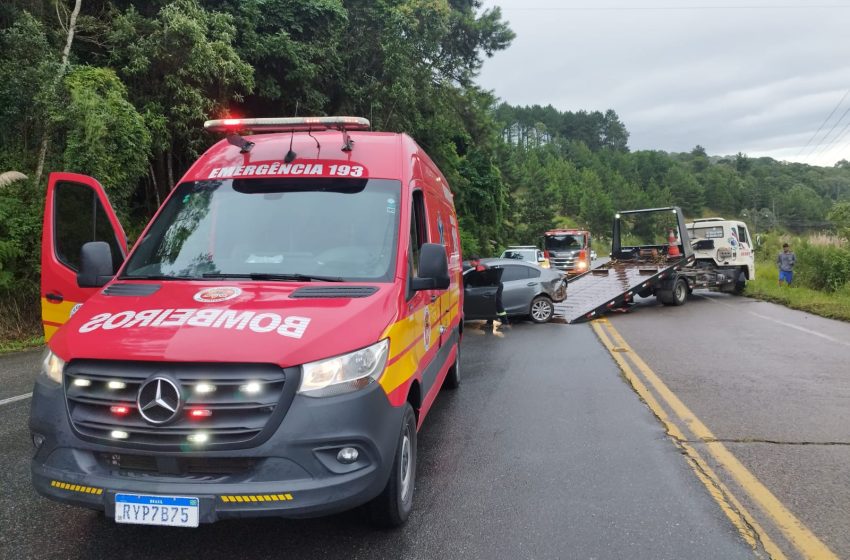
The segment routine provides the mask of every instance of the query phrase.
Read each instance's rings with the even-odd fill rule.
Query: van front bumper
[[[399,437],[404,408],[391,406],[379,384],[346,395],[322,398],[296,396],[276,432],[266,441],[255,448],[210,452],[196,451],[159,453],[97,444],[80,439],[71,428],[62,387],[46,385],[41,379],[34,388],[30,428],[35,440],[42,439],[31,464],[33,485],[40,494],[61,502],[102,511],[111,518],[115,515],[115,495],[119,493],[199,498],[199,522],[206,523],[228,518],[275,516],[295,518],[321,516],[353,508],[369,501],[382,491],[388,481]],[[353,463],[345,464],[337,460],[338,451],[344,447],[354,447],[360,456]]]

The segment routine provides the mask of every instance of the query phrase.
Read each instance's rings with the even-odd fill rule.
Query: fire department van
[[[101,185],[93,178],[68,172],[50,175],[44,217],[41,296],[47,351],[33,393],[30,427],[36,451],[31,468],[36,491],[54,500],[102,511],[119,523],[190,526],[226,518],[264,516],[305,517],[322,515],[366,504],[375,522],[388,527],[403,524],[411,510],[416,474],[417,432],[441,388],[459,385],[459,346],[462,328],[461,261],[458,224],[448,183],[426,153],[406,134],[370,132],[368,120],[350,117],[233,120],[207,121],[206,129],[227,134],[190,167],[128,254],[125,235]]]

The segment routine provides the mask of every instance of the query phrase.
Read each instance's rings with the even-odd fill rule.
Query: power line
[[[818,143],[806,157],[812,156],[820,147],[843,120],[846,115],[850,112],[850,107],[848,107],[837,121],[833,125],[831,129],[824,135]]]
[[[820,125],[817,130],[807,142],[805,146],[804,146],[797,155],[798,158],[806,149],[818,134],[819,134],[823,127],[835,113],[844,101],[846,97],[850,94],[850,87],[848,89],[838,103]]]
[[[831,146],[837,142],[837,146],[841,145],[840,143],[844,138],[847,134],[848,130],[850,130],[850,120],[848,122],[835,138],[827,145],[821,153],[824,155],[832,151]]]

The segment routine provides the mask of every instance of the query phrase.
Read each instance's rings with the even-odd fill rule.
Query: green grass
[[[834,292],[819,291],[799,286],[778,286],[778,271],[773,263],[759,262],[757,266],[756,279],[747,283],[746,295],[751,297],[784,305],[788,307],[821,316],[850,322],[850,284],[841,290]]]
[[[0,355],[4,354],[28,349],[40,346],[44,344],[44,337],[40,335],[18,340],[0,340]]]

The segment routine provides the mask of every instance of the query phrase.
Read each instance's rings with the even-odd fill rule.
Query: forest
[[[519,107],[500,102],[496,92],[485,91],[474,82],[485,58],[509,47],[514,35],[498,8],[483,9],[479,0],[5,0],[0,7],[0,339],[26,336],[38,332],[41,216],[47,175],[52,171],[72,171],[95,176],[105,187],[132,241],[193,160],[218,139],[201,128],[205,119],[229,116],[356,115],[370,119],[375,130],[405,131],[415,138],[439,165],[455,193],[464,251],[491,255],[509,243],[535,243],[545,229],[561,225],[583,226],[604,237],[616,209],[680,204],[688,217],[719,215],[746,219],[754,231],[850,231],[850,163],[843,161],[829,168],[787,163],[743,154],[713,156],[697,144],[690,152],[630,151],[628,129],[613,108],[602,111],[550,106]]]

